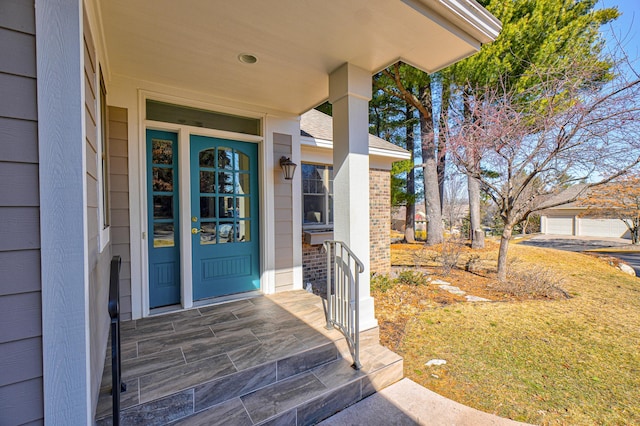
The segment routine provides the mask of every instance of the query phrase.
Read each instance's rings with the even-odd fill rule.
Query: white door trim
[[[137,219],[141,235],[137,238],[131,238],[131,258],[132,276],[138,275],[140,280],[132,280],[132,319],[148,316],[150,312],[149,301],[148,242],[148,229],[146,136],[146,130],[159,130],[178,133],[178,150],[180,217],[181,302],[182,309],[193,308],[191,227],[190,180],[190,135],[197,135],[258,144],[258,152],[260,188],[259,200],[261,213],[268,210],[266,201],[273,199],[273,186],[268,184],[268,176],[265,158],[269,152],[265,137],[184,125],[146,120],[145,116],[147,99],[173,103],[182,106],[202,108],[210,111],[228,113],[245,117],[261,119],[262,134],[265,134],[266,117],[250,111],[242,111],[235,108],[227,108],[154,92],[138,90],[138,149],[129,151],[138,155],[137,159],[131,158],[130,163],[139,165],[136,174],[138,181],[137,194],[131,191],[130,199],[140,201],[130,203],[130,214],[131,222]],[[268,267],[264,260],[265,253],[269,253],[269,242],[268,233],[271,227],[261,218],[260,240],[261,262],[260,267],[261,291],[268,294],[270,285],[265,273]],[[137,258],[141,260],[137,266],[133,260]],[[133,250],[137,250],[140,256],[134,256]],[[136,299],[140,300],[138,306],[134,305]],[[138,298],[133,297],[134,292],[138,294]],[[135,228],[133,222],[130,227]],[[138,282],[140,287],[135,288]]]

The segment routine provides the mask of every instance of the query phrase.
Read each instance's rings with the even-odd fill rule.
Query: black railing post
[[[110,283],[108,309],[111,320],[111,345],[112,367],[112,425],[119,426],[120,420],[120,393],[126,390],[126,384],[122,383],[121,378],[120,338],[119,298],[119,276],[121,264],[121,256],[113,256],[110,267]]]

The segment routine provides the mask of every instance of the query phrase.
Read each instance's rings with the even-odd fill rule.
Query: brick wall
[[[383,274],[388,274],[390,271],[390,232],[391,210],[390,203],[391,199],[390,188],[390,173],[388,170],[370,169],[370,269],[372,273]]]
[[[388,274],[390,270],[390,222],[391,218],[390,199],[390,172],[387,170],[371,169],[369,175],[370,179],[370,271],[379,274]],[[322,251],[322,245],[309,245],[302,242],[302,260],[304,285],[310,281],[315,289],[324,292],[326,280],[326,255]]]

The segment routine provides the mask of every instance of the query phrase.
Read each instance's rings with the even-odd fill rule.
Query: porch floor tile
[[[402,377],[402,362],[400,357],[379,346],[376,336],[360,339],[368,344],[361,349],[362,370],[356,371],[348,366],[352,361],[343,336],[336,330],[326,330],[323,299],[303,291],[293,291],[270,296],[261,296],[125,322],[121,324],[123,358],[122,377],[129,389],[121,395],[121,424],[169,424],[194,425],[279,423],[300,420],[302,414],[306,421],[317,421],[327,407],[338,406],[344,401],[360,398],[366,388],[366,393]],[[108,346],[96,419],[99,425],[111,424],[111,350]],[[368,373],[376,373],[373,380],[367,381]],[[391,372],[385,372],[390,364],[395,364]]]

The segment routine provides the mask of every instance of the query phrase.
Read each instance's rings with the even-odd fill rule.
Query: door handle
[[[192,228],[191,231],[192,234],[194,235],[200,233],[205,231],[202,229]]]

